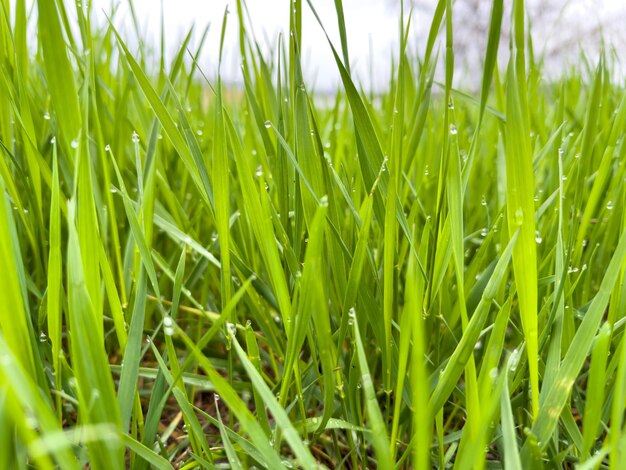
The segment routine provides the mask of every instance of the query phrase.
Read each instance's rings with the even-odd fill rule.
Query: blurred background
[[[626,0],[526,0],[536,55],[544,57],[546,79],[557,75],[575,62],[580,64],[581,53],[585,55],[593,67],[604,42],[608,56],[614,60],[616,73],[624,77],[626,53]],[[164,25],[166,50],[172,55],[191,26],[195,25],[195,38],[199,39],[205,26],[210,25],[209,35],[200,64],[207,76],[215,76],[221,26],[225,8],[229,7],[225,57],[222,73],[227,81],[237,83],[239,79],[238,30],[235,0],[134,0],[135,13],[142,37],[154,47],[159,46],[162,12]],[[400,0],[344,0],[351,64],[359,82],[366,89],[374,91],[384,86],[390,75],[390,55],[397,55]],[[455,0],[454,5],[454,21],[456,72],[454,85],[472,89],[479,82],[492,2],[488,0]],[[309,7],[305,6],[303,18],[303,64],[309,85],[314,85],[317,92],[331,92],[340,80],[327,42]],[[247,0],[249,28],[267,54],[277,53],[278,36],[288,31],[290,0]],[[405,0],[405,11],[412,9],[410,48],[414,55],[421,56],[437,0]],[[128,2],[124,0],[91,0],[99,25],[106,22],[105,12],[114,12],[112,20],[116,27],[125,32],[124,37],[132,44],[137,41]],[[334,0],[312,0],[333,42],[339,46]],[[505,14],[500,51],[504,61],[508,51],[508,20],[512,0],[505,0]]]

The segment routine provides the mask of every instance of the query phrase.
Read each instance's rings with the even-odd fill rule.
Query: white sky
[[[392,53],[396,55],[398,34],[399,0],[343,0],[347,26],[349,47],[353,70],[364,86],[369,87],[370,64],[374,75],[374,87],[380,87],[388,79]],[[541,31],[537,27],[533,32],[536,49],[555,47],[555,40],[566,49],[563,60],[568,61],[568,53],[575,60],[578,56],[580,45],[586,46],[591,57],[597,55],[597,41],[592,41],[587,37],[579,37],[581,31],[595,30],[596,38],[601,34],[610,43],[626,48],[626,0],[552,0],[552,5],[562,5],[564,10],[546,22]],[[209,77],[214,76],[219,46],[219,37],[224,9],[229,5],[230,13],[228,23],[223,74],[227,80],[238,81],[239,69],[236,0],[163,0],[164,19],[167,49],[173,53],[191,25],[195,23],[195,40],[199,39],[201,32],[208,23],[211,27],[200,64]],[[303,20],[303,52],[305,73],[309,82],[314,81],[318,89],[331,90],[339,81],[329,46],[309,8],[305,5]],[[266,52],[275,50],[279,33],[285,34],[288,29],[289,15],[289,0],[247,0],[255,34]],[[160,28],[161,7],[159,0],[133,0],[144,35],[157,47]],[[113,4],[120,5],[113,21],[117,28],[123,30],[129,43],[133,43],[131,22],[126,0],[92,0],[97,22],[101,24],[105,22],[104,10],[109,12]],[[416,6],[411,33],[421,53],[436,0],[413,0]],[[334,0],[312,0],[335,45],[339,47]],[[488,17],[491,0],[479,0],[481,13]],[[531,7],[540,8],[548,0],[526,0]],[[505,16],[509,14],[511,0],[505,0]],[[462,22],[461,14],[472,14],[466,9],[457,14],[456,20]],[[625,70],[626,56],[621,58],[621,70]],[[547,64],[549,70],[555,68],[555,64]],[[478,58],[482,56],[482,51],[475,51]]]

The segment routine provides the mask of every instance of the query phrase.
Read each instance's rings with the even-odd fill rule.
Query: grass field
[[[97,24],[88,1],[37,0],[32,17],[24,0],[0,2],[0,469],[235,468],[581,468],[626,468],[626,344],[626,217],[625,209],[626,97],[624,82],[616,80],[610,53],[593,64],[581,56],[579,64],[552,81],[543,77],[541,59],[534,53],[522,1],[493,0],[488,45],[477,93],[465,93],[454,75],[453,1],[439,0],[424,47],[417,54],[406,39],[412,26],[409,10],[398,17],[399,50],[388,65],[393,75],[386,89],[375,97],[353,81],[341,0],[336,0],[337,22],[319,26],[340,33],[341,42],[318,45],[332,49],[342,84],[332,99],[317,99],[301,71],[302,14],[312,12],[315,2],[284,2],[291,11],[290,34],[279,39],[271,55],[261,53],[242,0],[224,14],[221,44],[205,43],[206,30],[190,32],[171,61],[166,60],[165,44],[144,45],[129,33],[118,34],[115,12],[108,23]],[[242,87],[222,83],[219,69],[205,70],[194,62],[204,47],[222,51],[225,27],[239,30]],[[511,17],[511,44],[499,43],[501,23]],[[498,49],[511,48],[509,61],[497,63]]]

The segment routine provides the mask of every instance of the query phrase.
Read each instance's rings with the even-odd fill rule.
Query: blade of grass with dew
[[[111,25],[126,59],[146,98],[150,103],[154,110],[155,114],[180,156],[192,179],[197,187],[200,194],[209,207],[213,207],[213,191],[210,185],[207,169],[203,159],[198,159],[185,143],[184,139],[177,127],[175,122],[152,86],[148,78],[145,74],[140,66],[135,60],[116,29]]]
[[[75,375],[80,409],[85,424],[108,424],[119,430],[120,416],[111,375],[108,372],[108,362],[104,348],[103,339],[92,341],[91,336],[94,331],[98,331],[98,319],[89,295],[82,270],[82,258],[77,230],[75,226],[76,210],[74,198],[70,203],[68,223],[67,270],[69,334],[72,362]],[[124,458],[119,438],[101,442],[95,441],[88,444],[91,465],[95,468],[108,468],[113,464],[121,466]]]
[[[515,233],[500,257],[486,287],[482,294],[481,299],[472,316],[464,333],[449,360],[430,398],[429,408],[432,417],[441,409],[452,392],[466,364],[473,352],[474,347],[482,329],[492,302],[501,283],[504,279],[518,237]]]
[[[53,369],[55,373],[55,389],[57,393],[56,402],[57,410],[61,420],[61,400],[60,395],[62,376],[62,370],[60,366],[60,357],[62,349],[62,311],[61,300],[63,292],[62,283],[62,276],[61,219],[59,202],[60,192],[57,151],[57,147],[53,144],[53,183],[51,191],[49,237],[47,304],[47,318],[48,332],[52,347]]]
[[[506,198],[508,230],[512,234],[519,228],[519,240],[513,253],[513,268],[517,288],[523,331],[526,340],[533,416],[536,420],[539,407],[539,387],[537,321],[537,281],[536,236],[534,202],[534,176],[532,168],[532,153],[530,145],[530,135],[526,86],[525,57],[524,1],[515,0],[513,6],[513,27],[514,35],[511,41],[511,57],[508,68],[506,90],[506,107],[507,117],[505,138],[506,158]]]
[[[361,337],[356,313],[353,310],[351,319],[356,351],[355,352],[360,372],[360,381],[363,391],[367,413],[367,418],[370,424],[372,445],[374,448],[378,464],[385,468],[391,468],[392,464],[389,440],[381,411],[377,400],[372,378],[367,362],[367,358]]]
[[[38,29],[44,62],[44,69],[49,90],[58,119],[63,146],[66,152],[71,152],[71,142],[78,138],[81,127],[81,117],[75,80],[67,53],[67,49],[61,24],[59,18],[57,3],[53,0],[37,0],[38,14]]]
[[[317,210],[311,224],[300,285],[309,286],[306,290],[301,292],[296,311],[294,315],[287,339],[287,348],[285,356],[285,369],[281,378],[280,397],[281,407],[286,405],[289,389],[292,384],[292,379],[298,381],[298,377],[293,377],[297,372],[297,361],[309,329],[311,319],[318,326],[319,322],[325,323],[325,321],[313,318],[319,316],[328,316],[327,308],[320,306],[319,298],[324,298],[323,288],[317,280],[321,279],[323,275],[323,266],[322,262],[323,255],[325,220],[328,203],[327,198],[323,198],[322,204]],[[327,367],[333,368],[334,364],[330,363],[330,350],[323,354],[324,389],[327,393],[324,399],[331,399],[325,405],[324,422],[330,417],[334,400],[331,394],[335,391],[332,382],[332,373]],[[328,346],[331,338],[321,339]],[[328,386],[328,377],[330,377],[331,387]]]
[[[626,231],[621,237],[601,282],[599,289],[576,332],[572,342],[563,360],[557,377],[542,403],[539,415],[531,430],[539,443],[546,445],[549,438],[557,424],[558,419],[570,393],[576,377],[580,371],[592,345],[597,330],[611,295],[615,283],[626,255]],[[527,439],[523,451],[522,458],[528,455],[530,444]]]
[[[606,382],[606,363],[609,350],[611,335],[611,328],[608,323],[604,323],[600,329],[596,337],[592,351],[586,395],[585,408],[583,414],[583,446],[580,450],[585,459],[587,455],[589,455],[593,445],[596,440],[602,416],[602,409],[604,401]]]

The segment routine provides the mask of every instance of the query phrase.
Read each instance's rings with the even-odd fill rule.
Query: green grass
[[[315,14],[315,2],[289,1],[291,34],[279,38],[268,56],[252,34],[253,23],[242,0],[223,19],[220,44],[205,43],[207,31],[190,31],[167,64],[164,30],[160,47],[132,46],[139,30],[121,32],[115,11],[101,24],[88,3],[38,0],[31,19],[24,0],[0,3],[0,468],[316,468],[626,468],[626,348],[626,209],[626,88],[604,55],[592,66],[585,57],[555,80],[545,78],[529,34],[523,1],[493,0],[487,50],[477,93],[468,92],[455,72],[454,2],[439,0],[423,50],[414,51],[408,33],[417,26],[403,8],[398,19],[398,44],[388,85],[377,95],[363,91],[352,73],[342,1],[336,0],[337,23],[319,25],[326,33],[338,29],[340,42],[327,44],[342,83],[332,98],[319,96],[303,76],[300,57],[303,14]],[[222,80],[220,69],[227,27],[239,30],[242,86],[235,87]],[[195,64],[204,47],[219,51],[220,65],[210,71]],[[505,14],[513,20],[510,44],[498,43]],[[509,60],[498,61],[499,49],[509,46]]]

